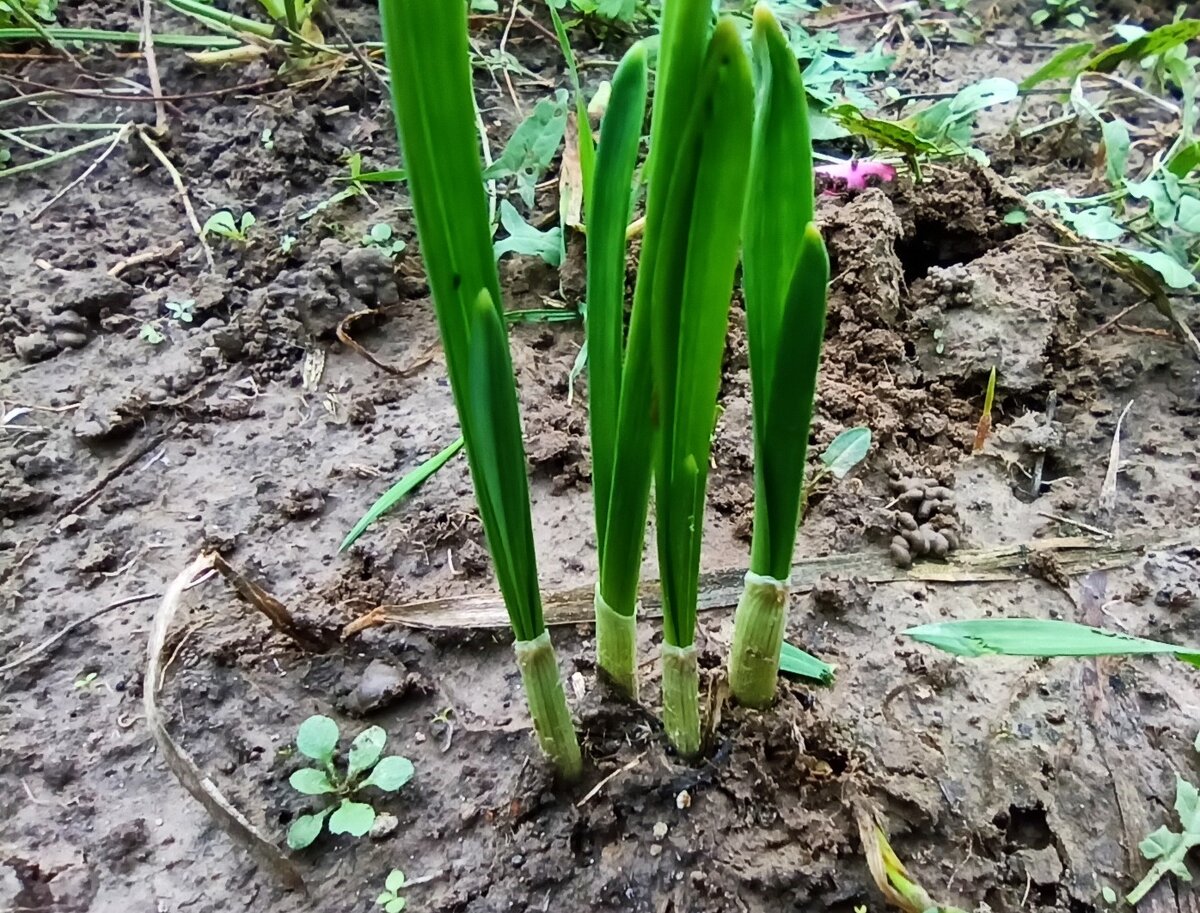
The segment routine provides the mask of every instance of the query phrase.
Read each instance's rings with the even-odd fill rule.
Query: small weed
[[[191,324],[194,320],[195,299],[184,299],[179,301],[170,300],[165,303],[165,307],[169,311],[171,318],[181,323]]]
[[[262,130],[260,137],[261,145],[267,150],[272,152],[275,148],[275,144],[273,136],[273,132],[271,128],[267,127]]]
[[[1082,0],[1043,0],[1042,7],[1034,11],[1030,17],[1031,24],[1036,27],[1048,24],[1052,25],[1064,23],[1081,30],[1088,21],[1096,19],[1098,15]]]
[[[406,886],[406,876],[400,869],[393,869],[386,878],[385,889],[376,900],[376,904],[384,909],[385,913],[399,913],[406,908],[406,899],[398,893]]]
[[[93,692],[99,688],[108,689],[108,684],[98,677],[98,672],[93,671],[83,675],[74,681],[73,687],[76,692],[85,693],[89,693]]]
[[[1182,828],[1178,834],[1164,825],[1152,833],[1138,845],[1143,857],[1155,863],[1146,875],[1126,898],[1131,907],[1137,905],[1167,872],[1175,874],[1181,881],[1190,882],[1192,877],[1185,860],[1190,850],[1200,844],[1200,793],[1195,785],[1177,776],[1175,807]],[[1200,736],[1196,736],[1195,749],[1200,752]]]
[[[285,234],[280,238],[279,247],[280,251],[286,255],[291,253],[298,241],[296,237],[290,234]]]
[[[377,223],[372,226],[368,233],[362,237],[361,242],[364,246],[376,248],[394,258],[406,249],[406,243],[403,239],[396,237],[393,228],[386,223]]]
[[[248,211],[243,213],[240,220],[236,220],[230,210],[222,210],[213,214],[205,223],[202,229],[202,235],[215,234],[228,240],[244,243],[248,241],[248,233],[250,229],[256,222],[254,215]]]
[[[154,322],[146,322],[141,327],[138,336],[139,339],[151,345],[158,345],[164,342],[166,338]]]
[[[291,849],[304,849],[315,840],[328,820],[328,831],[333,834],[346,833],[356,837],[364,836],[374,824],[376,813],[371,804],[351,799],[362,789],[374,787],[384,792],[395,792],[409,782],[414,772],[412,761],[400,756],[381,757],[387,738],[386,732],[379,726],[373,726],[360,733],[354,740],[348,752],[344,773],[333,764],[340,736],[336,722],[327,717],[316,714],[304,721],[297,732],[296,746],[301,754],[320,763],[321,767],[308,767],[295,771],[288,781],[300,793],[310,796],[327,795],[338,801],[313,814],[299,816],[288,830],[287,843]]]
[[[54,22],[58,0],[6,0],[0,4],[0,28],[28,26],[30,18],[49,23]]]
[[[867,456],[872,440],[871,430],[863,425],[842,431],[822,453],[820,458],[821,464],[802,491],[801,500],[801,517],[805,512],[809,493],[819,484],[830,476],[839,481],[843,479]]]

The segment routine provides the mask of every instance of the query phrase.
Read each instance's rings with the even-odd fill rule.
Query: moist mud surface
[[[464,460],[455,458],[343,555],[339,539],[389,483],[455,439],[458,431],[406,196],[390,185],[298,220],[340,189],[347,149],[373,168],[395,167],[393,123],[375,80],[352,71],[323,73],[283,91],[268,60],[215,70],[159,48],[162,83],[167,103],[168,155],[202,221],[219,208],[258,216],[248,245],[213,240],[214,268],[207,267],[168,173],[135,135],[32,225],[27,220],[87,166],[75,163],[0,184],[5,255],[0,265],[0,493],[0,665],[119,599],[147,595],[73,629],[55,645],[0,675],[0,910],[372,910],[390,869],[404,869],[410,911],[763,911],[884,909],[866,864],[855,815],[873,809],[911,873],[942,903],[975,910],[1100,910],[1104,886],[1123,894],[1146,869],[1136,843],[1170,817],[1176,773],[1195,779],[1200,678],[1167,657],[1090,661],[952,658],[898,636],[906,626],[950,618],[1016,615],[1073,619],[1177,643],[1200,643],[1200,466],[1197,462],[1199,365],[1150,306],[1093,335],[1135,294],[1034,230],[1004,221],[1024,180],[1047,160],[998,134],[983,140],[995,166],[940,164],[911,180],[819,200],[834,276],[810,463],[842,429],[864,424],[874,432],[869,458],[846,480],[814,489],[796,552],[801,559],[860,554],[884,567],[897,532],[896,479],[917,479],[951,514],[962,552],[1103,532],[1138,549],[1083,580],[1050,549],[995,582],[932,582],[929,568],[955,568],[928,554],[892,583],[830,573],[794,598],[789,637],[838,667],[833,687],[786,681],[773,711],[745,712],[726,702],[720,676],[733,618],[728,608],[702,612],[699,632],[710,738],[701,761],[686,765],[666,751],[656,717],[658,623],[643,620],[643,706],[615,702],[596,679],[588,625],[562,625],[553,631],[587,757],[584,782],[568,789],[550,781],[532,739],[508,635],[500,628],[372,626],[320,653],[304,652],[217,579],[191,590],[169,636],[161,701],[174,737],[254,825],[282,847],[289,822],[315,807],[288,787],[296,726],[314,712],[338,718],[344,738],[376,722],[417,769],[410,785],[375,803],[396,825],[377,839],[324,836],[296,857],[310,896],[287,892],[188,796],[155,749],[141,706],[148,629],[160,592],[202,550],[215,549],[316,629],[332,633],[381,605],[491,593],[493,585]],[[547,594],[590,585],[594,569],[584,378],[569,380],[584,334],[578,322],[514,325],[511,333],[532,481],[538,555]],[[747,561],[752,504],[752,447],[744,319],[736,300],[716,434],[703,567],[736,573]],[[910,46],[897,80],[905,91],[943,91],[996,71],[1020,79],[1037,54]],[[577,306],[579,262],[558,273],[523,260],[504,263],[509,308]],[[531,72],[515,82],[524,110],[565,80],[555,44],[519,18],[506,45]],[[43,103],[62,121],[153,121],[153,105],[60,95]],[[477,88],[494,148],[519,120],[504,83],[481,69]],[[47,55],[0,65],[27,82],[92,88],[71,63]],[[86,74],[146,79],[138,57],[81,51]],[[991,439],[979,454],[971,448],[991,367],[1000,375]],[[137,29],[127,12],[81,4],[71,25]],[[409,248],[397,261],[360,241],[374,223],[390,223]],[[1157,908],[1195,909],[1195,898],[1166,881],[1148,899]],[[1126,404],[1115,493],[1103,489],[1118,420]],[[497,48],[505,19],[476,21],[481,48]],[[869,46],[879,25],[844,26],[843,40]],[[366,9],[342,15],[354,35],[375,34]],[[623,39],[579,39],[599,56],[619,54]],[[337,324],[366,309],[347,329],[372,359],[337,339]],[[109,274],[123,260],[157,249],[160,255]],[[551,188],[539,193],[538,212],[557,211]],[[18,106],[6,126],[35,121]]]

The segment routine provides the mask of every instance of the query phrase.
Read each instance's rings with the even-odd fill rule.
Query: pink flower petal
[[[837,187],[849,190],[866,190],[868,179],[873,177],[884,183],[894,180],[896,175],[896,169],[888,164],[866,160],[848,160],[839,163],[819,166],[814,169],[817,175]]]

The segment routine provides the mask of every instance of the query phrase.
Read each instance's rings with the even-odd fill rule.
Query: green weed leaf
[[[562,230],[559,225],[545,231],[539,230],[528,223],[507,200],[501,200],[499,209],[501,224],[508,234],[506,238],[496,242],[494,247],[497,260],[509,252],[539,257],[551,266],[557,268],[561,264],[563,252]]]
[[[562,141],[566,126],[568,93],[560,88],[553,97],[540,100],[531,114],[516,129],[502,153],[484,173],[485,180],[513,178],[519,195],[527,207],[533,207],[535,187],[550,164]]]
[[[305,795],[320,795],[335,792],[336,788],[330,781],[326,771],[314,768],[303,768],[294,772],[289,778],[289,782],[294,789]]]
[[[330,809],[327,808],[315,814],[309,815],[303,815],[296,818],[288,830],[287,841],[288,847],[296,851],[310,846],[320,833]]]
[[[1043,65],[1019,84],[1020,90],[1025,91],[1049,80],[1074,80],[1086,65],[1085,61],[1095,48],[1094,42],[1080,42],[1066,47],[1056,53]]]
[[[393,869],[387,877],[385,884],[386,890],[394,893],[401,889],[406,883],[406,877],[404,871],[397,869]]]
[[[1085,68],[1090,71],[1109,72],[1125,61],[1159,55],[1200,36],[1200,19],[1185,19],[1156,29],[1137,38],[1108,49],[1090,60]]]
[[[1154,270],[1169,288],[1181,290],[1191,287],[1196,281],[1196,277],[1189,270],[1170,255],[1161,251],[1144,251],[1122,248],[1118,251],[1123,255],[1133,259]]]
[[[862,461],[868,453],[872,438],[870,429],[865,427],[856,427],[842,432],[835,438],[821,455],[821,461],[835,478],[842,479]]]
[[[379,759],[387,740],[387,733],[382,727],[373,726],[358,734],[351,746],[348,757],[348,777],[351,781],[360,774],[374,766]]]
[[[356,837],[361,837],[368,833],[374,823],[376,814],[373,808],[368,804],[347,800],[343,800],[329,818],[329,831],[333,834],[349,834]]]
[[[385,913],[401,913],[406,907],[407,902],[405,897],[394,897],[385,904]]]
[[[327,716],[315,715],[305,720],[299,728],[296,741],[298,750],[308,758],[327,764],[331,762],[339,737],[337,723]]]
[[[820,660],[804,651],[785,641],[782,645],[779,668],[780,672],[800,676],[814,680],[826,685],[831,685],[834,679],[835,667]]]
[[[372,771],[370,776],[362,783],[362,787],[373,786],[386,792],[393,792],[398,790],[409,782],[414,774],[414,766],[409,759],[398,756],[389,756],[379,761]]]

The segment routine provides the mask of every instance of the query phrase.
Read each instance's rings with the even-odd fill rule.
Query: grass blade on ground
[[[345,537],[339,547],[339,552],[344,551],[352,545],[370,525],[394,507],[405,497],[437,471],[461,449],[464,441],[460,435],[455,441],[408,473],[388,489],[370,508]]]

